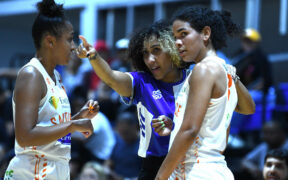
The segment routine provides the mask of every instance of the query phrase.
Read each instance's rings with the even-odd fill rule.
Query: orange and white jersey
[[[44,98],[40,102],[38,112],[38,118],[36,126],[46,127],[70,121],[71,115],[70,104],[59,74],[55,69],[54,74],[56,79],[55,83],[48,74],[45,69],[37,58],[32,58],[23,68],[27,66],[32,66],[36,68],[42,75],[45,81],[47,89],[47,93]],[[31,155],[40,159],[46,159],[63,160],[67,161],[70,160],[71,139],[71,135],[70,133],[65,136],[48,144],[39,146],[21,147],[15,139],[15,155]],[[13,115],[15,120],[15,104],[13,100]]]
[[[228,128],[230,124],[232,115],[237,103],[238,99],[236,90],[235,85],[230,74],[227,74],[226,64],[225,61],[215,56],[215,62],[219,63],[224,69],[227,77],[227,87],[225,93],[220,98],[210,99],[209,106],[206,113],[199,132],[193,143],[187,152],[186,151],[185,160],[181,163],[186,163],[191,162],[195,163],[208,162],[225,162],[224,157],[221,152],[225,150],[227,142],[227,138],[226,133]],[[175,122],[175,127],[171,134],[169,148],[170,149],[174,139],[182,124],[186,107],[188,96],[189,88],[189,76],[186,81],[178,95],[175,101],[176,110],[174,116],[173,122]]]

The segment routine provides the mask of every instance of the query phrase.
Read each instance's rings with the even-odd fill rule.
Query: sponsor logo
[[[62,144],[69,145],[71,144],[71,133],[70,133],[65,136],[57,140],[59,142]]]
[[[59,98],[55,97],[56,96],[51,96],[49,100],[49,103],[57,110],[58,105],[59,101]]]
[[[156,90],[158,91],[154,91],[153,90],[152,95],[154,99],[158,99],[162,98],[162,95],[160,90]]]

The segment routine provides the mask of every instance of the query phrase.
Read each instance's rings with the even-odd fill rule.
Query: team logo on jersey
[[[56,96],[51,96],[49,100],[49,103],[56,109],[57,109],[59,101],[59,98],[55,97]]]
[[[13,175],[14,171],[12,170],[8,170],[5,172],[5,176],[7,176],[4,178],[8,180],[13,177]]]
[[[162,95],[160,90],[156,90],[158,91],[154,91],[153,90],[152,95],[154,99],[158,99],[162,98]]]

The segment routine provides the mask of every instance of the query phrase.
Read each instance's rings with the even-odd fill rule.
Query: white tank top
[[[226,65],[225,61],[215,56],[215,62],[219,63],[224,69],[226,74],[227,80],[227,87],[224,95],[219,98],[214,99],[210,99],[210,102],[199,132],[193,143],[187,152],[185,156],[184,163],[189,162],[219,162],[224,161],[224,157],[221,153],[226,147],[226,133],[228,128],[230,124],[232,115],[237,103],[238,99],[236,90],[235,85],[230,75],[227,74]],[[175,107],[181,107],[176,109],[174,116],[175,127],[171,134],[169,149],[170,149],[176,135],[179,130],[183,120],[187,102],[189,89],[189,77],[186,78],[186,81],[176,99],[175,103]]]
[[[56,80],[56,82],[53,81],[44,68],[38,59],[32,58],[22,69],[27,66],[32,66],[36,68],[42,75],[45,81],[47,89],[47,93],[44,98],[40,101],[39,105],[38,114],[38,118],[36,126],[46,127],[47,126],[51,126],[65,122],[71,120],[71,115],[70,104],[59,74],[55,69],[54,73]],[[23,147],[19,146],[15,138],[15,155],[21,155],[25,154],[28,155],[39,155],[43,158],[47,158],[61,160],[70,160],[71,138],[71,134],[69,133],[64,137],[45,145],[37,146]],[[15,103],[13,99],[13,116],[15,122]]]

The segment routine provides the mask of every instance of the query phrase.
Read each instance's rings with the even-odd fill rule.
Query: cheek
[[[264,167],[263,172],[263,177],[266,177],[267,175],[267,173],[268,169]]]

